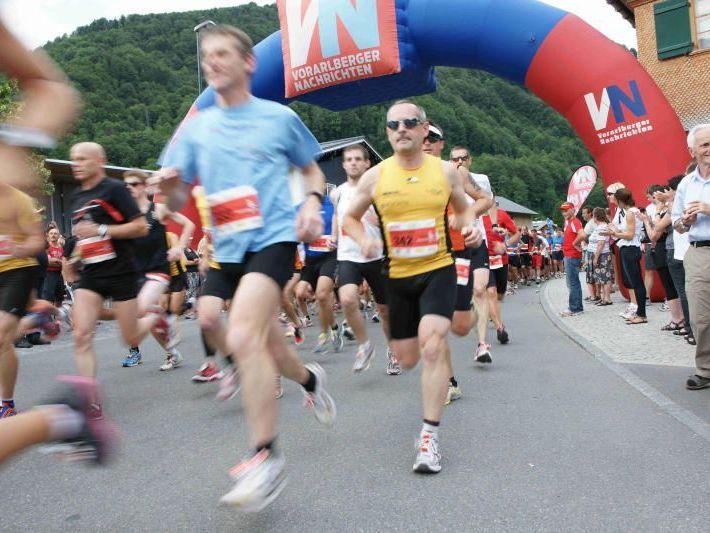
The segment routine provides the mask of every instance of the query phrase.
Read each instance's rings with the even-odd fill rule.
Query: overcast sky
[[[40,46],[58,36],[70,33],[78,27],[86,25],[98,18],[116,19],[122,15],[156,13],[194,10],[233,6],[246,3],[251,0],[0,0],[0,8],[7,23],[23,41],[32,47]],[[576,14],[612,39],[631,47],[636,47],[635,30],[604,0],[541,0],[547,3],[556,6]],[[253,0],[260,5],[271,4],[276,0]]]

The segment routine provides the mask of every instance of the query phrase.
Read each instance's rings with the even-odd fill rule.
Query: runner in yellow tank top
[[[386,252],[389,259],[389,277],[394,278],[403,278],[420,274],[453,264],[446,224],[446,210],[451,193],[451,189],[440,159],[424,154],[419,168],[405,169],[400,165],[396,156],[391,157],[380,164],[379,178],[374,190],[373,203],[379,216],[385,240]]]
[[[478,229],[470,226],[473,216],[463,190],[464,173],[460,173],[453,165],[424,154],[422,150],[423,142],[428,133],[428,124],[424,110],[411,101],[397,101],[388,111],[386,124],[388,139],[394,151],[394,156],[366,172],[359,181],[355,196],[343,222],[344,231],[360,244],[364,256],[370,256],[383,244],[378,240],[367,237],[359,221],[373,203],[380,219],[390,271],[387,286],[392,346],[403,368],[411,369],[422,359],[422,397],[424,422],[420,436],[417,455],[413,468],[416,472],[435,473],[441,469],[438,441],[438,431],[449,377],[445,357],[456,292],[456,273],[449,247],[447,224],[461,230],[468,246],[479,245],[482,237]],[[446,209],[449,201],[454,209],[453,219],[447,220]]]

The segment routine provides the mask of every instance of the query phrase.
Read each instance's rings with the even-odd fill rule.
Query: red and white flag
[[[567,201],[571,203],[575,206],[575,214],[580,210],[584,202],[595,185],[597,180],[597,171],[595,167],[588,165],[580,167],[573,173],[568,190]]]

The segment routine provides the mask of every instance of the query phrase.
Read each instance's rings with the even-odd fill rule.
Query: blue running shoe
[[[131,348],[129,353],[123,361],[122,364],[123,367],[133,367],[142,364],[142,356],[139,350]]]

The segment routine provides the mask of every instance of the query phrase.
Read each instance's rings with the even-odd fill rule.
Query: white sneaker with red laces
[[[413,472],[424,473],[438,473],[441,469],[441,456],[439,450],[438,436],[427,431],[423,431],[421,434],[417,443],[417,455],[413,467]]]
[[[223,377],[219,384],[219,389],[216,396],[217,400],[222,401],[228,401],[236,396],[240,389],[238,372],[230,366],[223,373]]]
[[[223,372],[219,370],[215,364],[204,363],[191,378],[193,382],[211,382],[217,380],[222,379],[223,375]]]
[[[233,467],[230,471],[230,475],[235,481],[234,487],[220,499],[220,503],[237,507],[247,512],[259,512],[276,499],[286,485],[287,479],[285,472],[285,461],[282,455],[277,451],[263,449]]]

